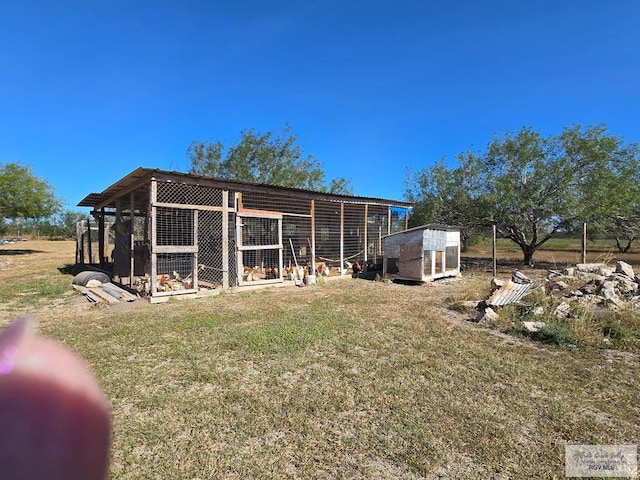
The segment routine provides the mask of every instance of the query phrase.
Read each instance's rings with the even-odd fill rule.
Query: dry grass
[[[7,279],[33,276],[68,284],[72,278],[57,270],[73,260],[73,244],[44,243],[27,247],[38,252],[12,257],[11,274],[2,269],[0,294],[11,298],[1,312],[3,324],[18,312],[36,311],[43,333],[68,344],[89,362],[112,402],[114,425],[111,471],[113,479],[304,478],[564,478],[564,444],[569,443],[602,444],[639,443],[640,413],[637,402],[640,363],[637,355],[612,351],[550,347],[500,334],[466,321],[467,316],[444,308],[444,299],[481,292],[486,275],[465,276],[458,281],[412,286],[344,279],[316,287],[271,289],[145,306],[127,312],[91,307],[80,297],[67,291],[27,303],[15,300],[22,289],[31,289],[29,280],[7,293]]]

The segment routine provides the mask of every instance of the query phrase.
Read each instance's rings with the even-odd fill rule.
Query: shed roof
[[[415,227],[405,230],[398,232],[392,233],[385,236],[386,237],[397,235],[402,235],[413,232],[425,230],[435,230],[446,231],[459,232],[462,228],[439,224],[427,224]]]
[[[216,188],[243,191],[251,191],[265,193],[272,193],[276,192],[286,194],[300,198],[311,198],[328,201],[375,204],[410,208],[413,204],[409,202],[371,197],[336,194],[282,186],[271,185],[239,180],[224,179],[174,171],[169,171],[139,167],[100,193],[90,193],[77,204],[81,207],[91,207],[96,208],[115,207],[115,201],[123,195],[139,189],[146,189],[149,181],[153,178],[157,180],[180,182]]]

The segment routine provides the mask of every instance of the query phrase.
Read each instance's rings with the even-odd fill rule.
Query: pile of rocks
[[[579,264],[574,268],[568,268],[561,272],[555,271],[548,271],[546,289],[548,294],[571,301],[589,304],[594,306],[616,310],[640,305],[640,275],[635,273],[631,265],[619,260],[614,267],[599,263]],[[572,289],[569,285],[576,284],[576,280],[583,280],[587,283],[577,289]]]
[[[569,318],[571,314],[571,303],[576,302],[590,307],[617,310],[628,308],[640,308],[640,274],[636,274],[630,264],[619,260],[614,267],[599,263],[580,264],[562,271],[549,270],[544,281],[544,287],[547,294],[561,300],[554,310],[554,315],[563,318]],[[478,313],[475,322],[486,324],[492,324],[499,318],[495,307],[506,304],[491,303],[496,291],[501,294],[501,298],[509,298],[509,294],[513,291],[517,292],[517,285],[512,282],[506,284],[495,279],[492,283],[490,297],[486,300],[477,303],[476,309]],[[525,329],[534,332],[544,327],[544,322],[532,321],[523,323]],[[545,310],[540,306],[533,311],[534,316],[543,315]],[[575,288],[575,284],[582,284],[580,288]],[[515,300],[520,301],[524,294]]]

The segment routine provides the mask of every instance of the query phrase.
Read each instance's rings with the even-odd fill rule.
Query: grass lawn
[[[5,254],[18,245],[0,246],[0,324],[5,324],[17,314],[32,310],[39,319],[41,332],[70,346],[89,363],[113,404],[112,479],[303,478],[474,478],[564,478],[564,444],[640,444],[640,410],[636,385],[640,384],[640,358],[637,351],[590,348],[554,347],[511,336],[469,322],[467,315],[445,308],[452,299],[465,298],[488,287],[490,279],[484,272],[466,272],[461,279],[420,286],[400,285],[346,278],[313,287],[284,287],[128,308],[96,308],[70,289],[71,276],[64,273],[64,265],[73,262],[74,242],[26,242],[18,247],[30,253]]]

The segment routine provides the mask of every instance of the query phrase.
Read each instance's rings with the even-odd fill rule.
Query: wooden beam
[[[236,274],[238,281],[239,286],[242,282],[242,274],[244,270],[244,261],[242,251],[242,221],[240,216],[236,215],[235,219],[236,243]],[[242,193],[237,191],[236,196],[236,212],[241,209],[242,201]]]
[[[91,229],[91,225],[90,220],[91,219],[87,218],[87,228],[88,248],[88,264],[91,265],[92,263],[92,246]]]
[[[222,286],[224,289],[229,288],[229,209],[229,190],[223,190],[222,195],[222,254]]]
[[[130,221],[130,264],[129,283],[129,287],[133,289],[134,282],[135,260],[135,245],[134,224],[135,198],[133,190],[129,193],[130,197],[130,206],[129,210],[130,218],[129,223]]]
[[[315,220],[315,200],[311,198],[311,270],[311,274],[315,275],[316,267],[315,255],[316,249],[316,243]]]
[[[199,255],[198,248],[199,250],[198,233],[198,210],[193,210],[193,228],[194,242],[193,240],[195,251],[193,252],[192,273],[192,288],[198,290],[198,261]]]
[[[161,254],[169,254],[186,253],[190,253],[192,254],[197,253],[198,249],[197,245],[187,245],[183,246],[169,245],[157,245],[155,248],[156,253]]]
[[[150,180],[145,177],[121,190],[116,191],[108,198],[93,207],[96,209],[100,209],[107,206],[113,202],[127,194],[132,192],[149,181]]]
[[[339,266],[341,275],[345,273],[343,271],[344,265],[344,203],[340,203],[340,268]]]
[[[93,214],[94,217],[98,223],[98,243],[99,259],[99,263],[100,267],[104,267],[105,263],[105,248],[104,235],[105,229],[104,220],[104,216],[101,211]]]
[[[363,264],[364,262],[363,268],[366,268],[368,257],[368,204],[365,204],[364,207],[364,256]]]
[[[156,252],[157,244],[157,209],[156,205],[157,193],[157,181],[152,177],[149,192],[149,200],[151,208],[151,217],[150,221],[151,235],[151,287],[150,292],[152,297],[154,297],[158,294],[157,287],[157,250]]]
[[[238,246],[238,250],[240,251],[269,250],[282,249],[284,248],[282,244],[273,244],[271,245],[250,245],[246,246],[242,245]]]
[[[211,211],[215,211],[222,212],[224,208],[223,206],[211,206],[205,205],[185,204],[175,203],[159,202],[155,205],[158,207],[169,208],[175,208],[191,210]],[[227,204],[227,211],[234,211],[233,207],[230,210]]]

